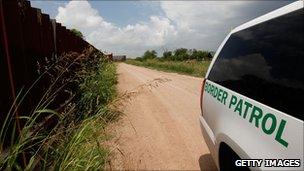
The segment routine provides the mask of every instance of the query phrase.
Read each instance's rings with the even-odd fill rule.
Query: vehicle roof
[[[231,34],[239,31],[245,29],[263,22],[269,20],[283,15],[299,9],[303,8],[304,4],[304,1],[300,0],[287,5],[275,10],[270,12],[266,14],[256,18],[237,27],[231,31]]]

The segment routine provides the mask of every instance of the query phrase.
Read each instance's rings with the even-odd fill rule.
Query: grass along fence
[[[20,134],[12,136],[9,147],[2,146],[7,136],[7,131],[12,124],[14,130],[16,127],[16,120],[14,117],[16,111],[12,110],[8,113],[0,132],[0,170],[98,170],[102,170],[108,158],[109,152],[103,143],[108,137],[104,129],[108,123],[114,120],[119,116],[119,112],[107,107],[116,96],[116,86],[117,81],[116,70],[116,66],[104,58],[103,54],[92,49],[80,54],[75,53],[63,55],[55,65],[50,66],[48,71],[42,74],[52,74],[52,83],[37,106],[32,106],[34,112],[19,116],[19,119],[24,120],[24,125],[21,130]],[[19,93],[17,100],[14,104],[18,105],[22,104],[27,91]],[[70,98],[59,103],[52,104],[57,99],[61,97],[62,93],[68,93]]]
[[[49,87],[52,83],[46,74],[42,75],[42,73],[46,72],[50,66],[58,62],[58,58],[61,57],[70,52],[82,53],[86,48],[93,47],[83,39],[73,34],[70,30],[58,23],[54,19],[50,19],[49,15],[42,13],[40,9],[31,7],[30,1],[24,0],[14,0],[4,1],[0,0],[0,5],[0,83],[1,81],[0,90],[0,124],[2,124],[11,106],[16,99],[17,94],[22,90],[28,90],[35,83],[33,88],[35,91],[28,92],[23,102],[18,107],[16,115],[20,114],[33,112],[31,106],[37,105],[43,94]],[[19,132],[24,123],[21,122],[17,127],[18,132]],[[61,99],[67,100],[62,95]]]

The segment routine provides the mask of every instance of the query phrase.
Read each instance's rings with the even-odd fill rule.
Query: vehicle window
[[[300,9],[291,13],[284,15],[232,34],[222,49],[210,72],[208,79],[221,85],[253,99],[291,115],[302,120],[304,113],[303,107],[304,97],[304,47],[303,34],[304,28],[303,26],[304,10]]]

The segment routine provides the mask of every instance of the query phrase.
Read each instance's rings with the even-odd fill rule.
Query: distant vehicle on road
[[[303,120],[304,108],[304,18],[303,1],[297,1],[246,23],[234,29],[225,39],[218,49],[211,63],[202,86],[201,103],[202,114],[199,119],[204,137],[217,166],[222,170],[303,170],[303,147],[304,125]]]

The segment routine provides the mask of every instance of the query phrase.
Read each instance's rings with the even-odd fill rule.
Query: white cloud
[[[251,2],[245,1],[212,1],[208,2],[204,1],[194,1],[190,2],[180,1],[175,2],[171,1],[162,1],[161,6],[167,17],[175,23],[176,23],[179,37],[173,40],[169,45],[175,48],[181,46],[189,48],[201,48],[211,50],[216,49],[219,44],[229,32],[233,26],[236,26],[241,17],[240,13],[240,9],[244,6],[249,4]]]
[[[115,28],[112,24],[105,21],[104,20],[99,14],[97,10],[93,9],[90,4],[86,1],[71,1],[68,3],[63,7],[59,7],[58,9],[58,13],[56,17],[57,22],[61,22],[65,25],[69,27],[74,27],[79,29],[85,33],[87,35],[95,29],[101,26],[105,29],[109,30]]]
[[[176,34],[175,27],[173,26],[168,18],[157,16],[151,16],[148,22],[140,22],[134,25],[128,25],[125,27],[118,27],[113,24],[106,21],[99,15],[98,11],[92,8],[90,4],[86,1],[71,1],[63,7],[59,7],[58,14],[55,19],[70,28],[76,28],[83,32],[88,42],[92,43],[93,45],[102,50],[106,50],[110,52],[127,54],[130,56],[138,56],[142,54],[145,50],[150,49],[157,48],[165,44],[168,39]]]
[[[126,54],[130,57],[141,56],[146,49],[155,49],[162,54],[162,49],[173,49],[181,47],[202,49],[211,50],[216,50],[220,43],[233,27],[237,26],[246,21],[265,13],[267,11],[275,9],[280,5],[277,2],[247,1],[161,1],[153,4],[153,8],[159,8],[163,11],[164,15],[159,14],[150,17],[147,22],[141,22],[123,27],[119,27],[112,23],[105,21],[98,11],[91,6],[87,1],[70,1],[62,7],[58,7],[58,14],[56,17],[57,21],[61,22],[69,28],[76,28],[83,32],[87,40],[99,49],[104,50],[118,54]]]

